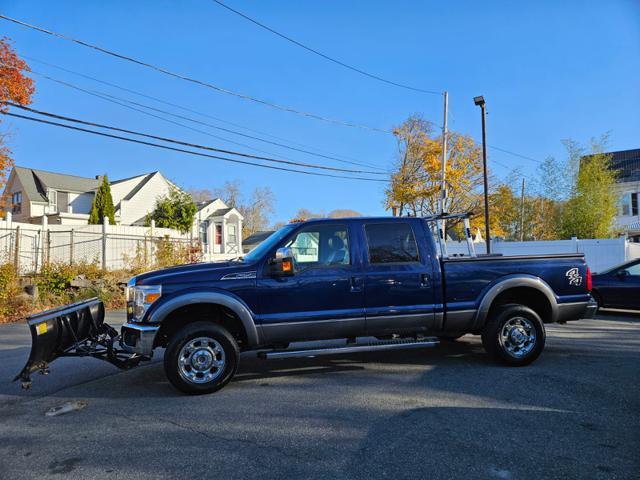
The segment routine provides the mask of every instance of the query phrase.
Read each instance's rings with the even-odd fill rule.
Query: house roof
[[[243,245],[256,245],[260,243],[270,236],[275,231],[271,230],[272,231],[263,231],[257,232],[247,237],[243,241]]]
[[[640,149],[633,149],[629,150],[611,152],[607,152],[607,154],[611,155],[610,168],[618,172],[617,181],[620,182],[625,182],[640,181]],[[582,158],[584,159],[592,157],[588,155]]]
[[[32,201],[36,201],[47,202],[47,188],[63,191],[80,192],[84,192],[97,189],[99,185],[99,180],[95,178],[91,178],[69,175],[16,166],[14,170],[23,188],[23,193]]]
[[[234,208],[230,207],[229,208],[225,208],[219,209],[213,211],[208,215],[211,217],[218,217],[223,216],[230,212]]]
[[[156,171],[145,175],[143,179],[121,200],[129,200],[139,192],[149,181],[152,177],[159,173],[159,172]]]

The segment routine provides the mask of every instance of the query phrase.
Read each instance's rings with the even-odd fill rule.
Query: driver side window
[[[311,225],[305,228],[300,231],[284,245],[292,250],[293,256],[299,270],[316,267],[346,265],[350,264],[348,233],[347,227],[344,225],[327,224],[329,225]]]

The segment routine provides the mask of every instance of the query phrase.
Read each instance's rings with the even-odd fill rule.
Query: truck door
[[[292,277],[276,278],[268,275],[268,268],[264,269],[257,281],[260,308],[258,320],[268,342],[281,342],[362,336],[365,332],[363,281],[359,265],[354,262],[354,243],[351,232],[347,224],[317,222],[304,227],[285,239],[278,247],[288,247],[292,249],[295,263],[295,273]]]
[[[432,254],[425,246],[426,242],[423,229],[412,228],[412,223],[417,226],[417,221],[376,221],[362,223],[362,234],[364,238],[365,249],[363,261],[363,270],[365,286],[365,307],[367,335],[375,335],[427,331],[435,326]],[[418,241],[422,243],[423,248],[419,248]]]

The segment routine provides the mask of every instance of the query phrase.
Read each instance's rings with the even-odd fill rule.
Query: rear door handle
[[[424,288],[427,288],[431,286],[431,282],[430,275],[425,273],[423,274],[421,274],[421,279],[420,286]]]
[[[363,289],[362,288],[359,284],[359,278],[355,276],[351,276],[350,279],[350,291],[353,292],[359,292]]]

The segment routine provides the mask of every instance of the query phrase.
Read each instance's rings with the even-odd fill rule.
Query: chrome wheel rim
[[[226,362],[225,353],[220,343],[214,339],[207,337],[199,337],[191,340],[184,345],[180,351],[178,359],[180,376],[189,383],[202,384],[210,382],[218,378],[224,370]]]
[[[537,335],[533,324],[527,319],[523,317],[515,317],[508,320],[503,326],[500,332],[500,343],[504,350],[510,355],[515,358],[522,358],[528,355],[535,347]]]

